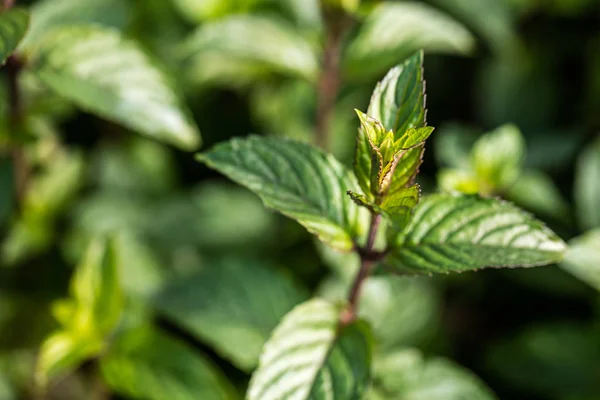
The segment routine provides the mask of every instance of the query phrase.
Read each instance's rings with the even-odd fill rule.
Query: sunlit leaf
[[[114,29],[98,26],[76,26],[57,29],[44,39],[35,55],[33,67],[40,79],[57,93],[71,100],[81,107],[108,119],[118,122],[131,129],[188,150],[196,149],[201,141],[198,130],[169,79],[142,50],[137,43],[124,37]]]
[[[318,400],[323,399],[340,400],[361,398],[369,380],[371,355],[369,330],[365,323],[359,321],[343,327],[338,327],[340,309],[323,300],[315,299],[302,304],[290,312],[282,321],[266,344],[261,355],[259,367],[252,376],[247,396],[247,400],[271,400],[290,398]]]
[[[195,70],[204,68],[201,61],[204,54],[217,53],[235,63],[246,64],[264,65],[270,69],[278,72],[302,77],[312,81],[318,76],[318,60],[315,50],[306,39],[299,35],[293,26],[281,20],[254,15],[236,15],[228,18],[203,25],[184,42],[180,50],[180,55],[187,63],[186,68],[192,76]]]
[[[344,70],[350,77],[363,79],[375,77],[421,48],[426,51],[447,53],[468,54],[473,50],[475,41],[471,33],[460,24],[447,15],[429,6],[419,3],[405,3],[383,2],[376,7],[369,15],[357,35],[348,46],[344,53]]]
[[[494,199],[485,199],[475,196],[437,194],[424,198],[415,209],[412,220],[386,262],[401,272],[443,273],[469,271],[487,267],[527,267],[550,264],[561,260],[566,249],[565,243],[541,222],[509,203]]]
[[[565,256],[564,260],[560,263],[560,267],[572,274],[596,289],[600,292],[600,230],[593,230],[587,232],[583,235],[576,238],[569,242],[570,247]]]
[[[354,245],[354,241],[366,231],[366,210],[362,210],[346,196],[346,191],[356,189],[357,185],[352,175],[334,158],[307,144],[275,138],[265,138],[254,136],[244,139],[234,139],[229,142],[219,144],[206,153],[198,155],[198,159],[259,195],[267,207],[272,208],[296,220],[329,245],[344,250],[350,250]]]
[[[374,381],[370,393],[373,399],[402,400],[492,400],[496,398],[490,390],[472,373],[448,360],[439,358],[425,360],[422,354],[418,350],[408,349],[383,355],[374,359]]]
[[[243,370],[250,370],[256,366],[261,348],[280,319],[297,304],[305,299],[306,294],[282,274],[251,260],[225,260],[207,265],[198,272],[190,276],[185,275],[168,285],[156,300],[156,306],[161,312],[204,342],[209,344]]]
[[[154,400],[174,399],[181,400],[203,399],[210,400],[229,400],[237,398],[231,386],[206,358],[192,348],[150,327],[146,327],[126,333],[100,361],[102,374],[108,385],[116,392],[133,399]]]

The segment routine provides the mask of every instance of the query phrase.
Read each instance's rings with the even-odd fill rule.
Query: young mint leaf
[[[427,400],[456,400],[460,399],[479,400],[492,400],[496,399],[493,393],[473,374],[469,371],[448,360],[440,358],[425,360],[422,354],[417,349],[406,349],[382,355],[374,359],[374,382],[369,393],[369,399],[375,400],[394,399]]]
[[[479,192],[486,195],[498,190],[505,190],[513,184],[520,174],[523,164],[523,159],[525,148],[525,144],[522,135],[517,127],[513,125],[503,125],[495,130],[482,136],[474,145],[472,152],[472,166],[482,184]]]
[[[577,165],[574,191],[579,221],[582,227],[587,229],[600,227],[600,137],[583,152],[578,160]]]
[[[339,326],[340,309],[321,299],[314,299],[300,305],[286,315],[264,347],[258,368],[252,376],[247,395],[247,400],[277,400],[286,398],[320,400],[341,400],[362,398],[363,393],[367,386],[370,372],[371,340],[368,326],[363,322],[359,321],[343,327]]]
[[[175,280],[158,295],[155,302],[157,309],[167,317],[199,339],[211,345],[216,351],[232,361],[237,367],[250,372],[257,364],[261,349],[279,320],[296,305],[306,299],[306,293],[295,285],[284,275],[251,260],[240,260],[230,259],[208,265],[198,272]]]
[[[437,175],[437,179],[440,190],[447,192],[453,192],[455,191],[467,194],[477,194],[480,190],[480,182],[475,174],[469,170],[453,168],[454,169],[441,169]]]
[[[109,387],[118,393],[133,399],[158,400],[170,399],[185,400],[199,399],[214,400],[231,400],[237,398],[232,387],[208,360],[189,346],[151,327],[146,326],[128,332],[114,343],[109,352],[100,359],[101,372]]]
[[[562,268],[591,286],[600,292],[600,229],[587,232],[583,235],[576,238],[569,242],[569,249],[565,255],[564,260],[558,265]]]
[[[460,24],[448,16],[427,5],[418,3],[405,3],[383,2],[376,7],[369,15],[356,36],[348,46],[343,56],[343,65],[345,74],[351,78],[358,79],[369,79],[382,73],[396,63],[420,49],[439,52],[467,54],[474,50],[475,38]]]
[[[437,194],[425,198],[415,209],[412,220],[405,230],[397,246],[387,258],[386,263],[396,269],[406,272],[443,273],[468,271],[488,267],[527,267],[550,264],[561,260],[566,248],[565,243],[538,220],[509,203],[493,199],[485,199],[475,196]]]
[[[33,4],[31,8],[31,21],[29,29],[20,46],[25,52],[35,51],[35,47],[54,29],[61,26],[72,25],[97,24],[118,28],[122,28],[127,24],[131,9],[129,3],[118,0],[43,0]]]
[[[229,142],[219,144],[206,153],[198,155],[198,160],[203,162],[259,195],[267,207],[272,208],[297,221],[326,243],[341,250],[351,250],[354,246],[354,241],[363,236],[366,231],[368,214],[346,197],[346,190],[355,190],[358,186],[354,177],[333,157],[309,145],[289,140],[254,136],[244,139],[234,139]]]
[[[0,14],[0,64],[3,64],[14,51],[26,33],[29,23],[29,13],[23,9],[17,8],[7,10],[3,10]]]
[[[99,354],[103,347],[103,343],[100,338],[93,336],[82,336],[71,330],[61,330],[48,337],[42,344],[40,349],[35,372],[35,381],[38,386],[44,388],[53,380],[67,374],[78,367],[84,361]]]
[[[179,51],[180,58],[186,62],[187,75],[193,76],[196,69],[201,70],[203,66],[203,60],[207,54],[216,54],[230,63],[239,64],[248,64],[265,67],[269,70],[296,76],[312,81],[317,79],[319,68],[319,63],[316,51],[310,43],[295,30],[293,26],[282,20],[254,15],[244,15],[240,14],[203,25],[184,42]]]
[[[32,60],[33,68],[39,78],[48,86],[60,95],[69,99],[81,107],[110,120],[120,123],[133,130],[188,150],[196,149],[200,143],[199,132],[189,113],[166,74],[152,62],[136,42],[125,38],[116,30],[105,27],[90,25],[57,28],[45,38],[37,49]]]
[[[394,132],[394,142],[402,138],[407,138],[407,131],[411,128],[421,128],[425,126],[425,97],[422,65],[423,61],[423,53],[419,52],[403,63],[390,70],[383,80],[378,83],[372,95],[367,114],[371,119],[379,122],[385,131],[390,130]],[[358,133],[354,164],[354,170],[361,187],[366,194],[377,193],[377,189],[373,187],[372,181],[373,169],[372,147],[363,126]],[[420,166],[423,149],[422,145],[402,153],[394,166],[395,170],[388,190],[393,192],[411,184]]]

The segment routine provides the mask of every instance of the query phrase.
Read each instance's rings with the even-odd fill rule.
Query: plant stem
[[[8,78],[9,92],[9,117],[11,133],[14,135],[20,129],[23,116],[22,103],[20,89],[18,79],[23,67],[21,60],[17,56],[13,54],[8,59],[5,66],[5,70]],[[20,203],[24,196],[29,175],[29,168],[24,150],[21,145],[15,145],[12,151],[12,155],[15,178],[16,193]]]
[[[15,0],[3,0],[3,6],[5,10],[10,8],[14,6]]]
[[[370,274],[376,262],[376,260],[371,256],[373,252],[378,229],[381,221],[381,214],[371,214],[371,221],[368,234],[367,242],[364,248],[359,251],[360,259],[360,267],[348,296],[348,300],[349,308],[346,314],[342,316],[342,322],[345,324],[352,322],[356,319],[357,313],[358,302],[363,284],[366,279]]]
[[[324,50],[324,56],[323,69],[318,83],[317,92],[317,102],[315,136],[315,143],[326,151],[329,145],[329,135],[330,121],[335,105],[340,86],[340,78],[341,72],[340,67],[342,38],[349,24],[347,16],[338,11],[330,11],[326,13],[327,28],[326,40]]]

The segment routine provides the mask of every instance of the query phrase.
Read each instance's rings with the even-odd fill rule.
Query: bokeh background
[[[33,398],[33,366],[41,342],[57,326],[48,309],[53,302],[68,295],[68,283],[88,241],[97,236],[117,232],[127,249],[123,286],[144,305],[151,323],[210,358],[242,393],[256,356],[227,353],[260,346],[275,321],[262,321],[243,307],[254,305],[253,300],[230,299],[242,292],[250,298],[265,287],[293,285],[290,305],[317,292],[336,298],[340,281],[351,274],[357,260],[324,250],[300,225],[264,209],[258,198],[196,162],[193,154],[130,132],[119,125],[87,113],[56,97],[42,96],[30,129],[37,139],[26,145],[32,168],[26,191],[31,201],[18,201],[8,158],[0,166],[0,377],[16,398]],[[372,89],[388,68],[423,46],[426,50],[425,67],[429,124],[437,128],[429,142],[419,181],[426,191],[434,191],[439,169],[466,155],[477,136],[510,122],[520,129],[526,142],[525,166],[547,176],[541,209],[535,200],[522,203],[567,241],[595,227],[579,209],[574,188],[580,155],[594,146],[600,131],[600,3],[596,0],[436,0],[388,3],[409,4],[410,13],[390,14],[387,27],[367,40],[364,29],[381,1],[329,3],[330,9],[344,6],[353,19],[341,40],[350,68],[342,74],[324,145],[350,166],[358,122],[353,109],[366,110]],[[203,149],[222,141],[252,133],[315,141],[318,71],[294,37],[300,35],[320,60],[326,33],[318,0],[93,0],[75,19],[113,26],[142,43],[179,85],[203,137]],[[472,370],[502,399],[592,400],[600,398],[600,307],[598,291],[556,266],[521,270],[495,270],[414,280],[385,291],[373,290],[371,302],[381,296],[383,319],[396,326],[392,331],[398,345],[418,347],[427,355],[444,356]],[[128,398],[106,393],[89,382],[95,367],[92,359],[53,386],[47,398],[81,399],[98,389],[107,398]],[[67,4],[70,0],[21,1],[43,15]],[[249,342],[232,349],[221,343],[233,329],[242,329]],[[385,53],[378,47],[403,35],[403,45]],[[284,24],[291,37],[270,30],[268,23]],[[523,186],[523,197],[538,193],[538,186]],[[264,284],[257,275],[277,274],[273,283]],[[34,77],[23,76],[24,85],[38,86]],[[254,23],[267,25],[249,34],[247,30]]]

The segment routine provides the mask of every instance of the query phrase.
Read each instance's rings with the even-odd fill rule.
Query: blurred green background
[[[526,143],[525,168],[545,177],[523,184],[510,199],[529,209],[567,241],[600,226],[600,217],[588,211],[600,208],[600,166],[600,2],[596,0],[431,0],[419,2],[327,1],[325,14],[317,0],[47,0],[17,2],[33,9],[32,25],[42,34],[53,25],[91,23],[112,26],[139,42],[176,82],[203,136],[203,149],[229,138],[254,133],[314,141],[319,79],[328,13],[347,12],[349,22],[342,41],[341,83],[322,144],[350,166],[358,122],[353,109],[366,110],[371,90],[388,69],[420,48],[425,48],[428,121],[434,127],[419,180],[426,192],[434,191],[440,168],[460,165],[478,136],[509,122],[519,127]],[[3,153],[0,164],[0,388],[6,385],[6,398],[35,398],[34,365],[42,341],[58,326],[49,310],[54,301],[68,296],[71,277],[91,238],[115,234],[120,249],[122,286],[128,299],[128,324],[150,324],[207,359],[242,393],[259,351],[270,330],[291,307],[316,292],[338,300],[344,282],[354,271],[356,260],[324,249],[298,224],[264,209],[258,198],[194,161],[194,154],[131,132],[122,126],[83,111],[45,91],[34,75],[22,74],[28,113],[25,130],[30,138],[23,145],[30,169],[25,189],[15,187],[13,161]],[[417,347],[427,355],[444,356],[472,370],[502,399],[600,400],[600,284],[596,274],[595,289],[557,266],[529,269],[491,270],[454,276],[398,280],[367,291],[368,308],[386,327],[381,332],[390,347]],[[97,383],[94,356],[51,385],[46,399],[146,398],[127,389],[108,390],[106,382]],[[600,267],[600,239],[595,235],[588,246],[590,266]],[[1,103],[3,130],[7,129],[7,82],[4,78]],[[599,191],[595,194],[578,195],[578,179]],[[109,388],[121,388],[104,373]]]

